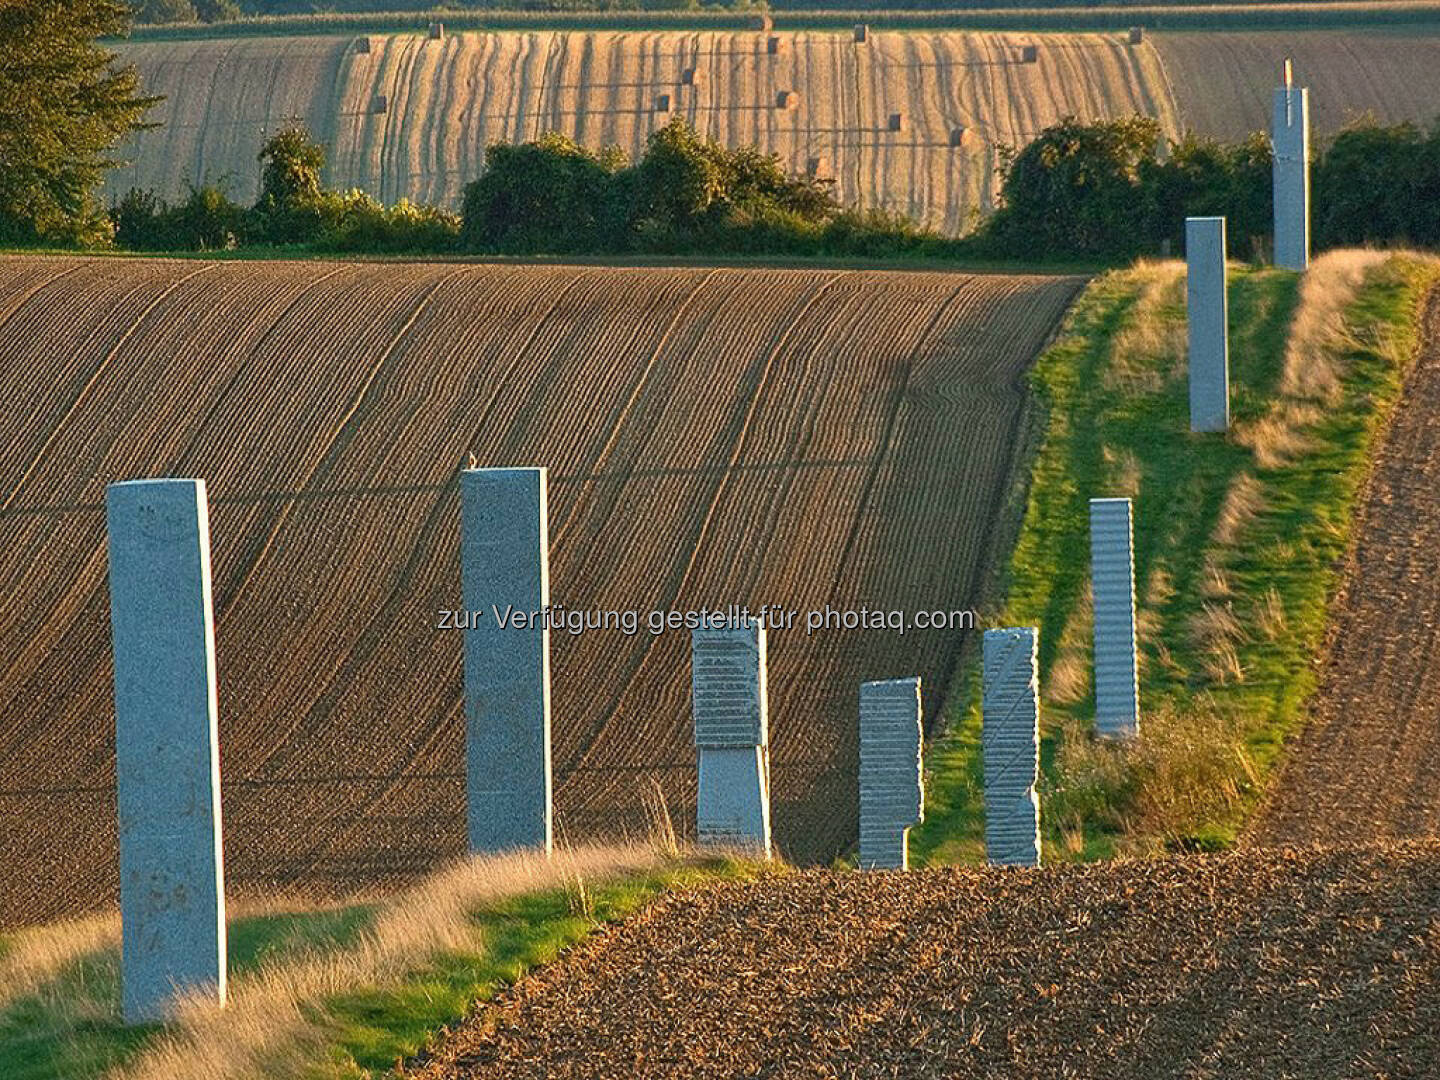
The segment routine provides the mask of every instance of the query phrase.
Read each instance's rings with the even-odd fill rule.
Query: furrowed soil
[[[1331,639],[1309,717],[1247,839],[1255,845],[1327,844],[1440,836],[1440,579],[1440,294],[1435,294],[1426,310],[1424,342],[1375,464],[1355,529],[1356,541],[1331,618]]]
[[[927,870],[905,874],[812,871],[671,896],[628,923],[600,933],[553,966],[529,976],[440,1042],[432,1059],[404,1075],[436,1080],[488,1077],[1267,1077],[1431,1077],[1440,1058],[1440,846],[1427,844],[1383,850],[1261,851],[1032,870]]]
[[[110,903],[117,892],[112,680],[103,502],[105,483],[147,476],[203,476],[210,496],[227,881],[234,892],[295,890],[330,896],[405,881],[463,852],[462,632],[437,628],[441,612],[459,608],[457,470],[472,451],[482,466],[548,466],[552,601],[572,609],[636,611],[639,631],[552,632],[555,795],[560,836],[577,839],[648,832],[646,801],[658,788],[681,830],[692,821],[696,763],[690,735],[688,631],[647,632],[646,612],[771,603],[795,609],[963,610],[980,603],[1027,408],[1022,376],[1080,285],[1076,278],[823,270],[238,262],[17,257],[0,260],[0,795],[0,926],[36,922]],[[794,859],[826,859],[852,840],[856,829],[856,708],[860,680],[920,674],[932,718],[964,640],[961,631],[803,630],[771,632],[769,684],[776,839]]]

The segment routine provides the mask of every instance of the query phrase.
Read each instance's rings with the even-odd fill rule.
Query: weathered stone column
[[[226,947],[216,686],[207,501],[203,479],[155,479],[109,485],[106,498],[114,673],[122,942],[122,1007],[127,1024],[154,1021],[169,1017],[178,995],[202,994],[223,1004],[226,993]]]
[[[1228,380],[1228,314],[1225,218],[1221,217],[1186,218],[1188,370],[1191,431],[1199,432],[1225,431],[1229,421]]]
[[[908,869],[908,830],[923,819],[923,733],[921,711],[921,680],[917,677],[861,683],[860,691],[859,864],[862,869],[879,868]]]
[[[553,845],[549,646],[549,629],[544,614],[549,601],[548,562],[547,476],[545,468],[486,468],[461,471],[462,517],[461,563],[463,603],[470,617],[464,643],[469,848],[473,854],[528,848],[551,852]]]
[[[1133,537],[1131,502],[1127,497],[1090,499],[1095,687],[1096,705],[1095,732],[1102,736],[1135,737],[1139,732],[1137,647],[1134,586]]]
[[[750,619],[748,625],[692,629],[692,687],[694,738],[698,753],[697,838],[702,843],[726,844],[751,849],[768,859],[771,853],[767,684],[766,679],[766,634],[760,619]]]
[[[1035,789],[1039,767],[1039,721],[1037,632],[1034,627],[987,629],[983,643],[982,747],[985,790],[985,829],[987,860],[994,865],[1039,866],[1041,859],[1038,796]]]
[[[1274,252],[1276,265],[1298,271],[1308,269],[1310,250],[1310,141],[1308,89],[1294,86],[1291,62],[1287,59],[1284,66],[1283,85],[1274,92],[1272,133],[1273,159],[1272,173],[1273,187]]]

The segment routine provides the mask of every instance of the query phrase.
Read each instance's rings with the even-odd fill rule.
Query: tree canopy
[[[107,169],[118,163],[109,156],[117,141],[139,125],[147,109],[160,99],[142,96],[134,68],[115,66],[115,56],[97,44],[98,38],[124,35],[130,26],[130,8],[117,0],[8,0],[0,6],[0,167],[0,242],[72,244],[106,240],[110,226],[96,193]]]

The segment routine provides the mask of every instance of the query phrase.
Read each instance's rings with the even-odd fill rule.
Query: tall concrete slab
[[[1294,86],[1291,65],[1288,58],[1285,62],[1283,85],[1274,92],[1272,134],[1273,160],[1272,172],[1273,188],[1274,252],[1276,265],[1298,271],[1307,270],[1310,256],[1310,135],[1308,89]]]
[[[908,869],[908,830],[923,819],[923,734],[919,677],[863,682],[860,689],[859,864],[862,869]]]
[[[1129,498],[1099,498],[1090,500],[1095,685],[1096,705],[1095,731],[1098,735],[1110,737],[1136,737],[1139,733],[1137,648],[1134,576],[1132,506]]]
[[[1228,376],[1228,312],[1226,250],[1226,223],[1223,217],[1186,218],[1188,369],[1191,431],[1210,432],[1227,430],[1229,421]]]
[[[1032,627],[987,629],[983,642],[982,750],[985,792],[985,829],[987,860],[994,865],[1039,866],[1041,859],[1038,794],[1035,790],[1039,771],[1038,631]]]
[[[126,1023],[156,1022],[171,1015],[178,994],[195,995],[223,1003],[226,995],[226,945],[216,687],[207,498],[203,479],[156,479],[109,485],[106,500],[114,671],[122,940],[122,1001]]]
[[[549,630],[542,614],[549,603],[547,473],[545,468],[474,468],[461,471],[462,532],[461,543],[462,594],[465,610],[473,614],[464,641],[469,849],[474,854],[521,849],[553,850]]]
[[[698,752],[697,835],[701,843],[743,847],[767,858],[771,855],[770,789],[766,668],[766,634],[760,619],[751,619],[739,626],[698,627],[692,630],[692,695],[695,744]]]

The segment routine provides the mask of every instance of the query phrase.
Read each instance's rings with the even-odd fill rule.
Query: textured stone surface
[[[697,836],[701,843],[719,843],[753,849],[768,857],[771,852],[769,757],[765,629],[757,619],[742,627],[699,627],[692,631],[692,694],[695,744],[698,750]]]
[[[549,601],[548,560],[547,477],[544,468],[468,469],[461,472],[462,514],[461,563],[464,608],[472,614],[464,645],[467,751],[468,828],[470,851],[478,853],[527,848],[553,848],[549,654],[549,631],[542,620],[529,619],[531,612],[543,612]],[[500,625],[495,609],[504,617],[507,607],[524,614],[526,622]]]
[[[123,1010],[129,1024],[161,1019],[169,1015],[177,991],[225,1000],[226,954],[216,689],[207,502],[203,480],[165,479],[112,484],[106,491],[115,683],[117,788],[121,882]]]
[[[1197,432],[1225,431],[1229,422],[1228,379],[1228,313],[1226,253],[1226,226],[1224,217],[1186,218],[1188,369],[1191,430]]]
[[[1310,153],[1308,89],[1289,86],[1274,91],[1272,133],[1273,152],[1274,258],[1277,266],[1302,271],[1308,268],[1310,249]]]
[[[864,682],[860,687],[859,862],[861,868],[908,869],[908,829],[923,820],[923,736],[920,677]]]
[[[1098,735],[1133,737],[1139,734],[1138,682],[1131,501],[1127,498],[1091,499],[1090,504],[1092,585],[1094,612],[1093,624],[1096,710],[1095,729]]]
[[[1039,766],[1038,633],[1034,627],[992,629],[985,632],[983,647],[983,701],[982,744],[985,790],[985,826],[987,858],[991,864],[1039,866],[1041,858],[1038,796],[1035,790]]]

